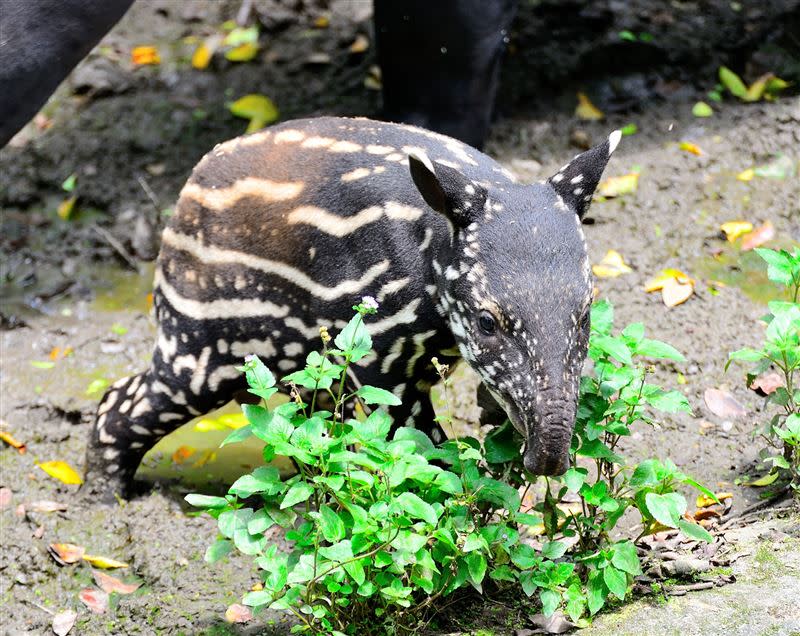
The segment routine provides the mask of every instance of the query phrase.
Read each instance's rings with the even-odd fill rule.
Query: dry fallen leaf
[[[216,451],[206,450],[200,456],[192,465],[193,468],[198,468],[203,466],[210,462],[216,461],[217,455]]]
[[[63,220],[68,220],[72,218],[72,216],[77,198],[77,195],[73,195],[60,203],[57,209],[57,213],[59,217]]]
[[[673,307],[683,303],[693,294],[694,286],[691,282],[681,282],[675,278],[671,278],[665,281],[661,290],[662,294],[662,300],[667,307]]]
[[[625,263],[621,254],[614,250],[608,250],[606,254],[598,264],[592,266],[593,273],[599,278],[610,278],[617,277],[623,274],[634,271]]]
[[[633,193],[637,190],[638,186],[639,173],[632,173],[621,176],[611,177],[601,182],[596,191],[597,195],[607,198],[612,198],[627,194]]]
[[[755,170],[751,168],[743,171],[737,174],[736,179],[745,182],[749,182],[754,178],[755,174]]]
[[[649,293],[650,292],[661,290],[668,279],[675,279],[682,283],[686,283],[688,282],[694,284],[694,280],[681,271],[673,268],[668,268],[659,273],[659,275],[646,283],[644,291]]]
[[[708,388],[704,394],[704,400],[706,405],[713,414],[721,418],[729,419],[733,419],[745,416],[747,413],[746,409],[728,392],[720,389]]]
[[[97,584],[103,591],[109,594],[116,593],[123,595],[133,594],[142,584],[140,582],[134,583],[125,583],[119,579],[103,572],[93,569],[92,573]]]
[[[198,420],[194,426],[194,430],[202,432],[236,429],[241,428],[249,423],[244,413],[230,413],[221,415],[215,418],[205,418]]]
[[[575,110],[575,115],[580,119],[590,121],[602,120],[604,117],[604,113],[595,106],[583,92],[577,93],[578,105]]]
[[[705,494],[698,494],[696,501],[696,506],[699,508],[706,508],[733,497],[733,494],[729,492],[723,492],[715,494],[717,501]]]
[[[717,517],[717,518],[722,516],[723,512],[720,506],[716,506],[714,507],[708,507],[703,509],[697,510],[692,514],[693,519],[698,522],[711,519]]]
[[[249,94],[240,98],[231,104],[229,108],[230,112],[239,117],[245,118],[250,120],[246,133],[252,133],[277,120],[279,116],[278,110],[274,103],[264,95],[256,94]]]
[[[770,485],[776,481],[780,474],[779,472],[775,471],[767,474],[760,478],[750,482],[745,483],[744,485],[752,487],[765,487]]]
[[[255,58],[259,50],[258,44],[254,42],[247,42],[228,50],[225,54],[225,58],[230,61],[239,62],[245,62],[250,61]]]
[[[702,149],[697,145],[691,142],[685,141],[679,142],[679,148],[684,151],[694,155],[699,156],[703,155]]]
[[[729,221],[721,225],[720,228],[725,234],[728,241],[733,243],[738,238],[752,231],[753,227],[752,223],[745,221]]]
[[[313,23],[314,27],[319,29],[323,29],[328,27],[330,23],[330,18],[326,15],[321,15],[316,18]]]
[[[226,609],[225,616],[225,620],[230,623],[245,623],[253,619],[253,614],[249,607],[236,603],[231,605]]]
[[[784,386],[784,378],[777,372],[773,371],[771,372],[766,372],[755,378],[749,386],[749,388],[764,396],[772,394],[780,387]]]
[[[157,48],[153,46],[140,46],[134,48],[131,53],[131,60],[134,65],[157,65],[161,62],[159,53]]]
[[[741,248],[742,251],[748,251],[760,246],[774,238],[775,234],[775,229],[771,221],[767,220],[763,225],[753,230],[742,239]]]
[[[130,564],[110,558],[102,556],[84,554],[82,558],[85,561],[96,567],[104,569],[126,568]]]
[[[69,505],[47,500],[32,502],[29,506],[32,511],[37,512],[42,512],[47,513],[61,511],[66,511]]]
[[[11,503],[13,497],[13,493],[11,489],[3,486],[0,490],[0,509],[8,507]]]
[[[83,483],[81,476],[67,463],[59,460],[37,463],[37,464],[43,471],[52,477],[66,484],[73,485],[79,485]]]
[[[171,458],[174,464],[181,464],[183,463],[196,452],[195,448],[190,446],[182,445],[174,451]]]
[[[55,614],[52,621],[52,630],[56,636],[66,636],[70,631],[74,625],[77,617],[77,612],[70,610],[66,610],[66,611]]]
[[[90,588],[86,588],[80,591],[79,596],[80,600],[93,612],[99,614],[104,614],[108,607],[109,594],[101,590]]]
[[[366,36],[362,34],[358,34],[352,44],[350,45],[349,50],[352,53],[362,53],[368,50],[370,44],[369,40]]]
[[[85,551],[85,547],[67,543],[56,543],[48,545],[48,550],[55,561],[61,565],[73,564],[78,562],[83,558]]]
[[[0,430],[0,440],[1,440],[10,446],[14,448],[21,454],[25,454],[27,449],[25,444],[21,442],[16,439],[9,433],[5,431]]]

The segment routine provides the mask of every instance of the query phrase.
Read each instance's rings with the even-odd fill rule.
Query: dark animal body
[[[488,132],[497,87],[500,64],[510,24],[516,10],[516,0],[378,0],[374,8],[374,22],[379,60],[383,73],[384,118],[411,123],[451,135],[480,148]],[[64,78],[128,9],[134,0],[1,0],[0,9],[0,147],[4,146],[21,127],[33,117]]]
[[[379,314],[369,324],[375,351],[353,368],[355,381],[387,388],[403,399],[403,405],[390,410],[397,425],[414,425],[441,440],[427,392],[436,375],[429,359],[434,355],[448,361],[458,349],[526,438],[525,463],[534,472],[550,474],[563,471],[574,421],[579,372],[585,356],[591,290],[590,271],[580,221],[619,134],[574,159],[547,182],[522,186],[497,162],[458,141],[418,128],[363,119],[322,118],[293,121],[221,144],[200,161],[183,190],[164,235],[155,277],[154,302],[159,335],[148,371],[116,382],[102,399],[87,456],[88,481],[98,488],[125,492],[144,453],[162,437],[192,417],[228,401],[244,384],[235,368],[247,354],[257,354],[278,373],[288,374],[304,365],[305,354],[319,346],[319,326],[343,326],[361,296],[373,296],[380,304]]]

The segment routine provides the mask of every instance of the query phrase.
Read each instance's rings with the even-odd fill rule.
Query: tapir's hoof
[[[87,456],[84,477],[84,483],[81,489],[82,495],[105,504],[112,505],[116,504],[123,500],[128,500],[142,493],[146,490],[141,483],[133,480],[137,465],[121,466],[114,462],[106,462],[101,458],[102,448],[95,448],[91,444],[87,449]]]

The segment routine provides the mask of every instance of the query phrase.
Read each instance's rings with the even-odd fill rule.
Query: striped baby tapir
[[[430,358],[453,363],[460,352],[525,439],[524,464],[534,474],[559,474],[565,470],[574,423],[579,378],[587,347],[593,281],[580,221],[621,134],[614,132],[602,144],[574,158],[548,180],[524,186],[494,160],[459,141],[412,126],[357,119],[326,117],[292,121],[218,145],[199,162],[181,193],[163,238],[155,275],[154,304],[158,337],[148,371],[116,382],[101,400],[87,453],[87,483],[103,492],[127,493],[141,458],[158,440],[188,420],[230,400],[245,384],[237,369],[247,354],[257,354],[279,375],[302,368],[307,353],[319,347],[319,326],[342,327],[352,314],[352,306],[365,296],[375,297],[381,308],[368,323],[375,352],[354,366],[352,381],[387,388],[403,400],[390,410],[397,426],[414,425],[438,441],[442,439],[427,392],[437,377]]]

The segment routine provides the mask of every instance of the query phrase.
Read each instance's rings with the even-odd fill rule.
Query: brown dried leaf
[[[55,561],[61,565],[73,564],[81,560],[85,553],[85,547],[67,543],[55,543],[48,546],[48,550]]]
[[[92,588],[86,588],[80,591],[79,596],[80,600],[93,612],[99,614],[104,614],[108,607],[109,595],[104,591]]]
[[[225,613],[225,620],[230,623],[245,623],[253,619],[253,614],[249,607],[236,603],[228,607]]]
[[[8,507],[12,503],[13,493],[11,489],[3,486],[0,490],[0,509]]]
[[[748,251],[765,243],[773,239],[775,235],[775,229],[771,221],[767,220],[763,225],[753,230],[742,239],[741,248],[742,251]]]
[[[704,394],[704,400],[706,405],[713,414],[721,418],[732,419],[743,417],[747,414],[746,409],[729,393],[720,389],[708,388]]]
[[[27,449],[25,444],[17,440],[9,433],[0,429],[0,440],[1,440],[10,446],[14,448],[21,454],[25,454]]]
[[[133,594],[141,585],[141,582],[127,584],[115,577],[98,570],[93,570],[92,572],[96,583],[103,591],[109,594],[116,593],[123,595]]]
[[[45,500],[40,501],[32,502],[29,506],[31,511],[49,513],[51,512],[66,511],[69,505],[53,501]]]
[[[772,371],[770,372],[766,372],[756,377],[750,385],[749,388],[764,396],[772,394],[779,388],[784,385],[783,377],[777,372]]]
[[[352,44],[350,45],[349,50],[352,53],[362,53],[368,50],[370,43],[369,39],[363,34],[358,34]]]
[[[52,630],[56,636],[66,636],[70,631],[74,625],[77,618],[77,612],[68,609],[67,611],[61,612],[54,615],[52,623]]]

